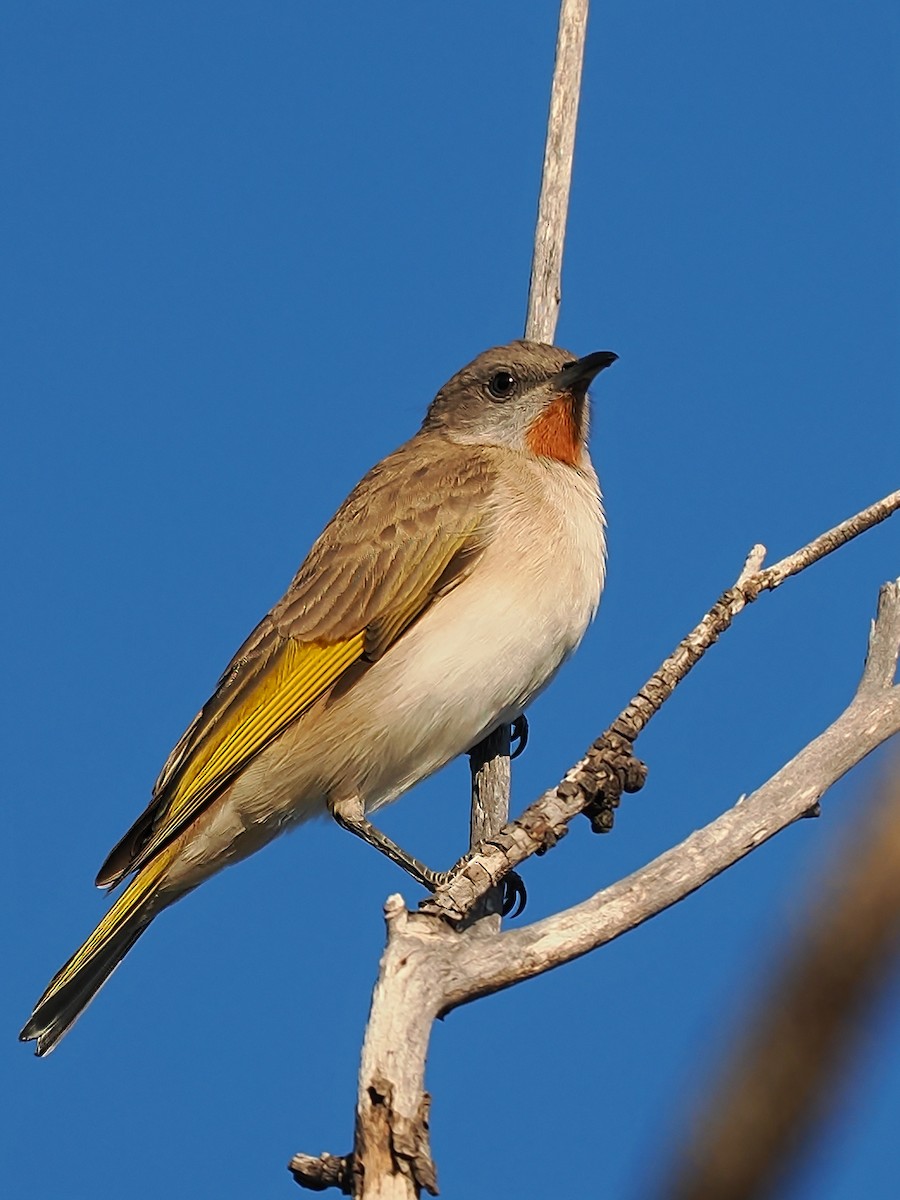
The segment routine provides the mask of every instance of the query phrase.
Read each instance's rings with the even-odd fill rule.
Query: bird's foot
[[[511,734],[511,740],[517,743],[513,749],[511,746],[510,760],[518,758],[524,751],[528,743],[529,727],[526,715],[522,714],[512,723]]]
[[[517,872],[512,871],[503,878],[501,886],[503,891],[501,910],[503,916],[513,918],[517,917],[524,911],[527,901],[527,891],[523,880]]]

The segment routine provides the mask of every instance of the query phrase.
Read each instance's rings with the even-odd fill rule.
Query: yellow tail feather
[[[36,1040],[36,1055],[48,1053],[84,1010],[125,955],[161,908],[155,901],[160,880],[174,855],[174,848],[167,848],[147,865],[128,886],[84,943],[56,974],[37,1003],[32,1016],[19,1035],[22,1041]]]

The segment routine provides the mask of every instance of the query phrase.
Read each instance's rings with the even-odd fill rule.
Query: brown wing
[[[97,886],[112,886],[148,861],[189,824],[261,750],[331,688],[353,662],[376,660],[437,597],[458,583],[476,562],[490,534],[484,520],[494,476],[484,452],[420,435],[371,470],[344,503],[311,550],[287,592],[236,653],[211,697],[174,749],[157,780],[150,806],[108,856],[97,878]]]

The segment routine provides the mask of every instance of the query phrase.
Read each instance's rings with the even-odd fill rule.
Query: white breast
[[[320,813],[329,798],[360,797],[369,811],[382,806],[472,746],[500,723],[511,721],[524,710],[578,645],[598,606],[605,573],[604,524],[598,483],[588,461],[583,472],[555,462],[523,458],[514,479],[495,491],[493,515],[494,537],[470,575],[429,609],[355,684],[307,713],[255,759],[207,814],[171,873],[174,885],[190,877],[189,883],[256,848],[286,825]]]
[[[519,715],[552,678],[561,664],[577,648],[598,606],[605,573],[604,523],[599,488],[593,470],[577,471],[561,463],[526,459],[515,481],[497,492],[495,537],[469,577],[431,608],[370,671],[353,691],[354,719],[380,726],[376,752],[367,762],[358,764],[360,789],[371,808],[379,806],[479,741],[490,729]]]

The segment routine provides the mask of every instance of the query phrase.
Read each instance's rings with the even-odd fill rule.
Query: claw
[[[503,895],[501,912],[504,917],[516,917],[523,912],[527,902],[527,891],[523,880],[517,872],[512,871],[502,879]]]
[[[510,754],[510,760],[518,758],[524,751],[527,745],[528,741],[529,728],[527,719],[523,713],[513,721],[511,735],[512,739],[518,743]]]

